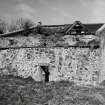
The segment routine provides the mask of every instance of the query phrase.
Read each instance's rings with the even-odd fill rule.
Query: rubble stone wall
[[[23,36],[17,35],[19,36],[13,37],[4,37],[0,38],[0,48],[13,47],[28,47],[39,46],[41,43],[42,42],[41,37],[40,35],[33,35],[35,36],[31,35],[33,36],[30,35],[29,37]]]
[[[25,78],[26,78],[29,76],[31,76],[34,80],[38,81],[42,81],[43,79],[43,74],[40,68],[40,65],[49,65],[50,78],[50,82],[51,81],[68,80],[78,82],[76,83],[91,84],[95,84],[99,81],[100,69],[100,51],[101,50],[97,49],[92,50],[88,48],[78,48],[70,47],[66,48],[60,47],[56,47],[52,48],[28,48],[12,49],[0,50],[0,73],[3,74],[11,74],[21,76]]]
[[[5,48],[14,47],[34,47],[43,46],[43,45],[45,42],[47,47],[58,46],[76,46],[74,45],[78,46],[80,45],[84,46],[89,44],[89,42],[92,42],[90,41],[95,40],[97,43],[98,45],[99,39],[100,38],[94,35],[76,35],[78,36],[74,35],[63,35],[65,36],[61,35],[55,36],[53,35],[49,36],[39,35],[41,34],[37,34],[35,35],[31,34],[28,36],[22,36],[20,35],[8,37],[0,37],[0,48],[4,48],[7,47]],[[94,44],[93,42],[92,44]]]
[[[55,39],[54,34],[52,38],[52,36],[46,37],[46,39],[43,39],[43,35],[38,35],[40,34],[35,35],[31,34],[29,36],[25,36],[17,35],[13,37],[4,37],[0,38],[0,48],[7,48],[5,49],[1,49],[0,52],[0,74],[6,75],[11,74],[21,76],[25,78],[31,76],[34,80],[39,81],[43,81],[44,77],[44,74],[40,67],[42,65],[49,66],[50,77],[50,81],[68,80],[83,84],[95,84],[99,81],[101,68],[100,65],[100,61],[101,55],[100,48],[94,49],[88,48],[74,47],[70,47],[69,45],[73,46],[81,40],[80,45],[85,43],[87,45],[88,42],[94,39],[97,40],[99,38],[91,35],[89,37],[91,36],[91,38],[88,38],[88,36],[83,37],[79,36],[78,39],[76,36],[68,35],[57,37]],[[44,47],[46,48],[41,47],[45,42],[47,47]],[[62,47],[56,47],[60,45]]]

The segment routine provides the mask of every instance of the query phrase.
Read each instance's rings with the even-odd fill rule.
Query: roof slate
[[[66,32],[73,24],[65,24],[63,25],[45,25],[32,27],[26,30],[22,29],[24,30],[14,31],[16,32],[11,32],[3,34],[0,35],[1,37],[16,36],[17,34],[21,34],[35,32],[41,34],[49,35],[52,34],[56,34],[56,33],[60,34],[58,33],[65,34]],[[83,24],[88,31],[90,33],[94,33],[103,25],[105,25],[103,23],[100,23],[96,24]]]

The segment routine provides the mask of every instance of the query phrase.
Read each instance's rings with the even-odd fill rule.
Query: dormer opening
[[[75,21],[69,28],[66,32],[66,34],[76,34],[74,35],[78,34],[82,34],[85,33],[86,29],[86,27],[79,21]]]

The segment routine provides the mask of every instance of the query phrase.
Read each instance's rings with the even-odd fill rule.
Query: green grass
[[[65,81],[55,82],[51,82],[47,84],[45,84],[42,82],[36,82],[30,77],[26,79],[20,78],[22,77],[4,76],[0,76],[0,105],[42,105],[46,104],[51,105],[105,105],[105,88],[93,87],[87,87],[77,86],[72,82]]]

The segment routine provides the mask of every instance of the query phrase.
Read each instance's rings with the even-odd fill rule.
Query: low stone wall
[[[100,49],[96,49],[92,50],[88,48],[82,48],[76,47],[78,48],[70,47],[66,48],[62,47],[57,47],[53,48],[26,48],[14,49],[0,50],[0,73],[4,75],[5,74],[11,74],[21,76],[25,78],[32,76],[33,79],[37,81],[42,81],[43,79],[43,74],[40,68],[40,65],[49,65],[50,78],[50,82],[51,81],[68,80],[83,84],[95,84],[99,81],[100,69]]]

